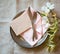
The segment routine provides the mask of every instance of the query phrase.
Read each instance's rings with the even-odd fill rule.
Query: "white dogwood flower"
[[[54,4],[52,4],[49,2],[47,2],[46,5],[44,5],[41,9],[43,12],[48,13],[50,12],[50,10],[54,9]]]
[[[49,2],[46,3],[47,8],[51,9],[50,10],[54,9],[54,4],[52,4]]]
[[[44,5],[41,9],[43,12],[48,13],[51,11],[45,6]]]
[[[44,19],[47,23],[49,21],[47,16],[43,16],[42,19],[43,21]]]

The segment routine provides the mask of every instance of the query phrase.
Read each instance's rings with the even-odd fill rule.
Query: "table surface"
[[[41,45],[38,47],[31,49],[24,48],[17,45],[13,40],[10,34],[10,29],[9,31],[10,27],[9,24],[11,24],[7,22],[3,23],[0,22],[0,54],[60,54],[60,33],[59,35],[60,31],[58,31],[55,37],[56,37],[55,40],[56,44],[56,48],[55,48],[54,52],[49,53],[47,50],[46,45],[46,41]]]
[[[50,53],[47,51],[47,48],[46,48],[46,42],[47,40],[43,44],[39,46],[40,47],[32,48],[32,49],[23,48],[23,47],[21,47],[15,43],[10,34],[10,23],[9,22],[0,22],[0,54],[60,54],[60,18],[58,18],[58,21],[59,21],[58,26],[59,28],[58,32],[56,33],[56,36],[55,36],[55,43],[56,43],[56,47],[55,50],[53,52],[50,52]],[[17,6],[18,10],[17,11],[19,11],[19,8]],[[58,12],[58,16],[60,17]],[[55,2],[54,0],[53,2]],[[59,9],[60,7],[58,7]],[[59,2],[56,2],[59,3]],[[33,0],[32,0],[33,1]],[[58,1],[59,1],[59,0]],[[20,1],[21,2],[21,1]],[[20,4],[20,3],[19,3]],[[18,4],[17,4],[18,5]],[[59,11],[58,11],[59,12]],[[1,16],[1,15],[0,15]],[[3,15],[4,16],[4,15]],[[1,18],[1,17],[0,17]],[[3,19],[4,20],[4,19]],[[0,20],[1,21],[1,20]],[[8,20],[7,21],[8,21]]]

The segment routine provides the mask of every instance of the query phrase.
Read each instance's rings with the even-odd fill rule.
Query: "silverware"
[[[30,9],[30,7],[28,8],[28,12],[31,22],[32,22],[33,34],[33,38],[32,36],[33,41],[38,38],[37,37],[35,26],[34,23],[35,22],[37,17],[37,13],[35,12],[34,11],[33,16]]]

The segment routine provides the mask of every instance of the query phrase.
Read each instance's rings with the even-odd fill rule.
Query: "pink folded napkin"
[[[47,30],[49,28],[50,24],[46,22],[48,21],[44,20],[44,17],[42,20],[42,16],[41,18],[40,14],[37,13],[37,18],[35,23],[34,23],[37,35],[37,40],[36,38],[33,42],[32,38],[33,36],[33,30],[31,26],[30,29],[25,32],[21,34],[20,35],[32,46],[34,46],[41,38]],[[31,7],[30,8],[32,14],[33,16],[34,11]],[[24,11],[27,12],[28,12],[28,8],[27,10]]]

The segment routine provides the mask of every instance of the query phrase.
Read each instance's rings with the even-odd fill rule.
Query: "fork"
[[[37,13],[35,12],[34,11],[33,16],[30,9],[30,7],[28,8],[28,12],[31,22],[32,22],[33,34],[33,38],[32,36],[33,42],[36,38],[37,40],[37,35],[34,23],[35,22],[37,17]]]

